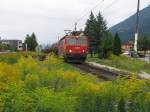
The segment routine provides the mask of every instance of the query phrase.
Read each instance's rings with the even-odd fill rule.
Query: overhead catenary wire
[[[80,13],[81,16],[82,14],[82,17],[78,18],[77,21],[81,19],[83,16],[83,14],[84,13],[85,16],[88,12],[89,14],[89,8],[87,8],[82,11],[83,13]],[[98,3],[99,5],[100,0],[98,0],[97,2],[96,0],[96,5],[94,5],[94,8],[97,4]],[[93,9],[91,8],[90,8],[91,10]],[[102,1],[103,1],[104,0],[102,0]]]
[[[89,8],[87,9],[87,8],[84,10],[85,13],[83,15],[81,14],[82,15],[81,17],[73,22],[76,24],[74,29],[77,29],[77,25],[79,22],[82,21],[84,17],[90,13],[90,11],[94,11],[95,9],[102,4],[103,2],[107,0],[99,0],[96,2],[96,5],[93,6],[92,8]],[[108,6],[103,9],[107,9],[113,6],[114,3],[115,5],[116,1],[118,1],[118,0],[115,0]],[[71,26],[74,26],[73,24]],[[86,10],[88,10],[86,11]]]
[[[86,13],[82,15],[79,19],[76,20],[75,25],[75,29],[74,27],[75,31],[77,28],[77,24],[81,21],[82,21],[84,17],[88,14],[90,13],[88,12],[95,10],[98,6],[104,2],[104,0],[99,0],[96,2],[96,6],[95,4],[94,7],[87,11],[86,10],[88,9],[83,10],[87,12]],[[72,26],[72,25],[71,24],[71,26]]]
[[[83,15],[78,19],[77,20],[75,23],[77,24],[81,21],[82,21],[85,16],[91,12],[89,11],[93,11],[105,1],[106,0],[100,0],[102,1],[99,0],[97,1],[95,6],[89,10]],[[117,3],[115,2],[119,0],[113,0],[111,4],[103,9],[107,9],[110,8],[114,5],[113,4]]]
[[[112,7],[117,1],[120,1],[118,0],[113,0],[111,4],[104,8],[104,9],[108,9]]]
[[[98,0],[95,6],[89,10],[83,15],[82,14],[81,18],[77,19],[76,23],[81,22],[79,21],[83,20],[84,17],[88,14],[90,13],[88,12],[95,10],[98,6],[104,2],[104,0],[98,1],[100,0]]]

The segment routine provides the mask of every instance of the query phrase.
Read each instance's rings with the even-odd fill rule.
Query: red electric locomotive
[[[58,47],[58,54],[64,57],[65,60],[69,62],[82,62],[86,60],[86,58],[88,50],[88,40],[87,36],[81,35],[66,35],[66,36],[62,38],[59,42]]]

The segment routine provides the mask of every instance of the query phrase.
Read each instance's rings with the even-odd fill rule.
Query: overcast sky
[[[2,38],[9,39],[19,39],[24,40],[26,34],[30,34],[34,31],[37,36],[38,42],[42,44],[50,44],[56,41],[57,41],[58,35],[60,36],[60,37],[64,35],[64,30],[67,29],[73,29],[74,23],[75,22],[79,20],[78,25],[78,29],[84,28],[86,20],[89,16],[91,9],[95,8],[94,9],[93,11],[96,15],[100,10],[104,17],[107,21],[108,27],[109,27],[121,21],[130,16],[136,12],[137,0],[104,0],[104,2],[101,1],[103,0],[0,0],[0,35]],[[141,0],[141,9],[142,9],[150,4],[150,0]]]

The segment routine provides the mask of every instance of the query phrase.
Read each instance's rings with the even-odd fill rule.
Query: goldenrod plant
[[[81,74],[78,70],[73,68],[66,64],[60,59],[53,55],[48,56],[45,61],[39,61],[35,59],[30,56],[26,57],[22,56],[18,57],[16,54],[16,61],[13,63],[8,63],[5,61],[0,62],[0,112],[149,112],[150,108],[150,92],[149,84],[150,84],[149,80],[140,80],[133,76],[129,79],[122,78],[118,78],[113,81],[102,81],[95,77],[89,74]],[[5,56],[6,60],[11,54],[7,57]]]

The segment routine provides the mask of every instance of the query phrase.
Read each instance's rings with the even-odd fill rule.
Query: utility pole
[[[26,42],[25,47],[27,53],[28,50],[28,46]]]
[[[137,10],[136,19],[136,23],[135,36],[134,48],[135,52],[139,51],[137,49],[137,45],[139,33],[139,12],[140,4],[140,0],[138,0]]]
[[[77,31],[77,22],[75,22],[75,31]]]

